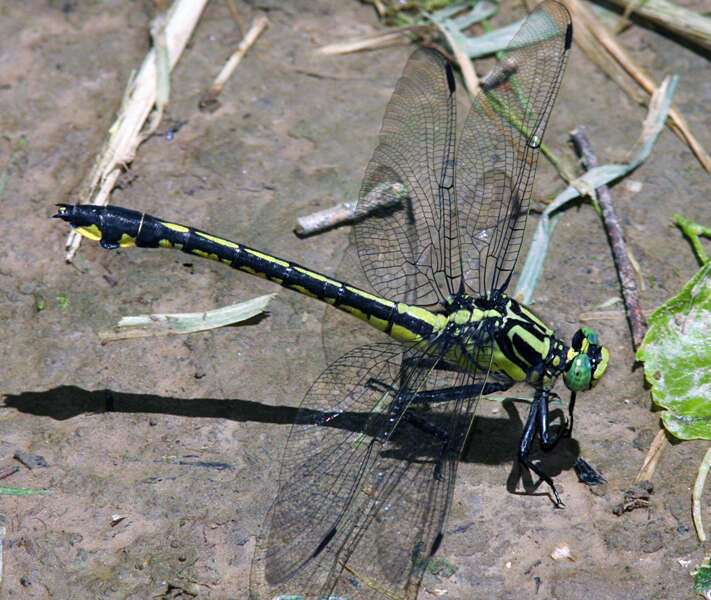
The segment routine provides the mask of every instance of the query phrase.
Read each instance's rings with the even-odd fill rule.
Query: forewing
[[[505,287],[516,263],[523,236],[541,140],[557,95],[571,43],[572,27],[567,8],[553,0],[546,0],[531,13],[512,40],[499,63],[481,81],[481,90],[477,95],[463,127],[458,148],[457,179],[457,195],[463,270],[466,286],[474,296]]]
[[[366,171],[359,196],[358,211],[368,216],[355,226],[355,235],[360,259],[368,281],[377,292],[385,297],[420,305],[434,305],[452,293],[447,282],[449,251],[446,241],[453,180],[455,131],[456,122],[453,73],[447,61],[436,52],[420,48],[411,55],[385,112],[378,144]]]

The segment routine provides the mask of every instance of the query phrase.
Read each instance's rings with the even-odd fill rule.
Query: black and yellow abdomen
[[[231,267],[272,281],[282,286],[323,301],[366,322],[398,340],[413,344],[426,343],[446,325],[446,317],[421,308],[383,298],[294,263],[191,227],[166,221],[141,212],[114,206],[74,205],[60,204],[57,217],[69,222],[81,235],[100,242],[107,249],[132,246],[152,248],[175,248],[189,254],[221,262]]]

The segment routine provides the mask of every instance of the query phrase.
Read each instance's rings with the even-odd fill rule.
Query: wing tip
[[[317,547],[312,554],[310,558],[314,558],[320,554],[326,547],[333,538],[337,532],[337,527],[333,526],[320,542]]]
[[[572,44],[573,28],[572,23],[568,23],[566,30],[565,37],[565,50],[569,50]]]
[[[430,557],[434,555],[436,553],[440,546],[443,539],[443,534],[440,530],[440,532],[438,532],[432,544],[429,554]]]
[[[446,76],[450,94],[455,93],[456,89],[456,84],[453,69],[451,63],[447,60],[445,67]]]

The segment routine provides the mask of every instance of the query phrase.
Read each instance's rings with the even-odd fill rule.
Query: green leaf
[[[711,264],[705,264],[686,285],[679,295],[669,300],[655,311],[649,321],[650,327],[637,353],[637,359],[644,362],[645,377],[651,386],[653,402],[667,411],[662,414],[662,421],[668,432],[681,439],[702,439],[711,440]]]
[[[0,495],[19,495],[23,496],[36,495],[41,495],[52,494],[51,490],[38,490],[22,488],[16,488],[4,487],[0,486]]]
[[[271,293],[236,304],[207,311],[189,313],[157,314],[130,316],[122,318],[117,325],[118,331],[99,332],[98,336],[103,342],[131,338],[172,334],[180,334],[191,333],[231,325],[245,321],[264,312],[269,302],[277,293]]]
[[[69,300],[65,293],[61,293],[55,297],[58,304],[61,309],[66,309],[69,304]]]
[[[708,594],[711,589],[711,566],[707,565],[699,566],[694,577],[694,589],[695,593],[704,595]]]

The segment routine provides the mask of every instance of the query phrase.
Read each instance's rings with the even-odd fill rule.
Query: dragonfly
[[[411,55],[387,105],[376,149],[366,171],[359,196],[359,208],[368,214],[353,226],[357,252],[371,290],[351,285],[292,262],[200,230],[123,207],[59,204],[56,216],[107,249],[130,246],[172,248],[213,260],[320,300],[371,325],[390,337],[357,347],[330,364],[306,393],[291,429],[281,463],[277,495],[268,512],[252,563],[249,588],[251,599],[415,599],[427,564],[441,546],[452,498],[459,459],[480,398],[524,381],[535,390],[518,448],[518,461],[548,485],[555,506],[563,505],[552,478],[529,456],[536,438],[545,451],[572,434],[575,393],[593,388],[605,371],[610,355],[591,328],[578,329],[569,346],[527,307],[506,294],[521,247],[542,137],[554,104],[571,45],[572,27],[568,10],[555,0],[545,0],[527,19],[511,41],[502,60],[484,77],[463,125],[457,130],[455,74],[452,65],[435,50],[420,48]],[[553,388],[560,376],[570,392],[567,417],[556,423],[549,413],[549,403],[558,397]]]

